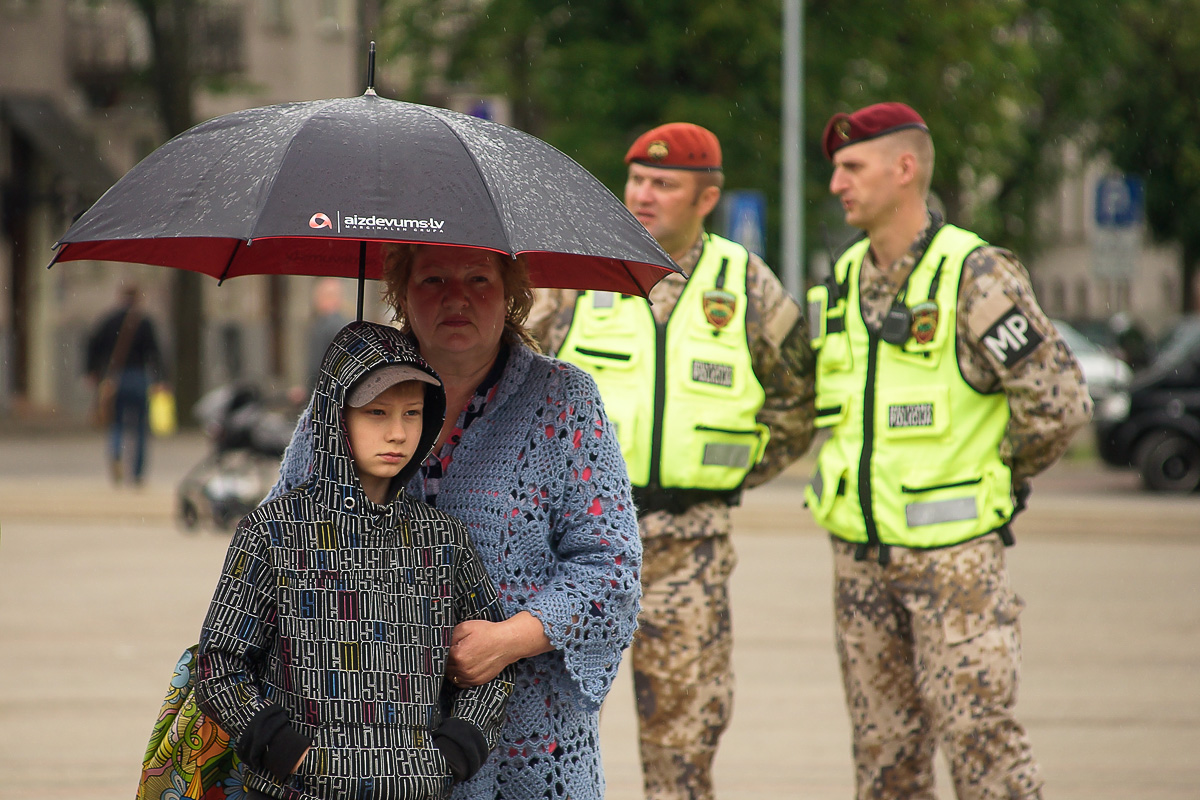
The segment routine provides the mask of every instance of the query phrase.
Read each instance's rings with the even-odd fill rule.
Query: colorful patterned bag
[[[244,797],[243,777],[245,767],[230,745],[229,736],[200,710],[194,696],[194,673],[197,663],[198,644],[185,650],[179,660],[148,744],[136,800],[225,800]]]

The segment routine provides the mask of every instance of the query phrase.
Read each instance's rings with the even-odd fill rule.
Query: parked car
[[[1129,365],[1079,332],[1073,325],[1061,320],[1051,320],[1079,363],[1094,403],[1098,405],[1114,393],[1125,389],[1132,378],[1133,373]]]
[[[1200,489],[1200,315],[1192,315],[1181,322],[1162,343],[1157,357],[1147,368],[1137,373],[1126,391],[1117,391],[1096,406],[1094,423],[1099,457],[1112,466],[1137,468],[1145,488],[1158,491],[1193,492]]]
[[[1153,339],[1142,326],[1126,312],[1121,311],[1103,319],[1094,318],[1070,319],[1066,321],[1089,340],[1103,350],[1125,362],[1135,371],[1144,368],[1153,360],[1155,345]]]

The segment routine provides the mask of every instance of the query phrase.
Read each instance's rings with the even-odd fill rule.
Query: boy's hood
[[[354,470],[342,412],[348,392],[361,378],[376,367],[397,364],[419,369],[436,378],[437,374],[420,356],[411,340],[393,327],[367,322],[352,322],[338,332],[327,349],[315,387],[311,407],[314,445],[314,475],[319,483],[325,483],[334,496],[344,496],[344,490],[338,491],[335,486],[352,487],[361,494],[361,485]],[[405,485],[432,449],[444,421],[445,395],[440,383],[421,385],[426,386],[422,435],[413,457],[393,482],[393,489]]]

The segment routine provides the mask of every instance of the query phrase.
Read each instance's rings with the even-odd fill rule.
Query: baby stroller
[[[204,521],[222,530],[231,530],[243,516],[258,506],[276,481],[281,457],[290,439],[295,422],[295,415],[267,406],[257,388],[249,385],[227,385],[216,388],[202,396],[192,410],[213,445],[212,451],[185,474],[178,488],[178,509],[180,525],[186,530],[196,530]]]

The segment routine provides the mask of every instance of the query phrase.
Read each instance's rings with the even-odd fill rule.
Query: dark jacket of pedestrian
[[[150,383],[164,380],[165,372],[162,356],[153,323],[135,304],[126,303],[101,319],[87,341],[85,364],[85,374],[96,381],[103,379],[108,369],[127,315],[136,313],[137,317],[131,323],[129,334],[131,338],[121,366],[122,370],[147,371]]]

